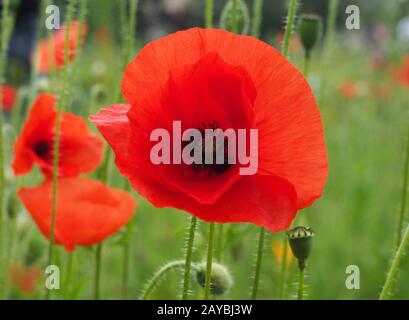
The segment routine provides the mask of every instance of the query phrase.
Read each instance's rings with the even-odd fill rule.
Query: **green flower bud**
[[[304,14],[300,16],[299,28],[299,32],[301,41],[306,53],[306,56],[309,57],[310,53],[313,48],[318,42],[321,35],[322,29],[322,20],[320,16],[313,14]]]
[[[231,275],[229,271],[225,266],[215,262],[212,262],[212,270],[210,288],[210,293],[217,295],[223,295],[229,291],[233,284],[233,280]],[[206,272],[206,268],[207,264],[205,262],[195,265],[196,279],[200,286],[205,287]]]
[[[248,34],[250,23],[250,18],[248,9],[245,1],[241,0],[229,0],[226,4],[222,12],[220,20],[220,25],[221,29],[227,30],[239,34],[244,34],[242,35]],[[234,11],[236,12],[235,17],[234,16]]]
[[[305,269],[305,263],[310,254],[312,245],[312,238],[314,234],[313,230],[309,227],[298,226],[286,232],[289,240],[290,247],[294,256],[298,259],[300,269]]]

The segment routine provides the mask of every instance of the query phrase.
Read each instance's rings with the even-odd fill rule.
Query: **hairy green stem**
[[[123,249],[123,260],[124,258],[123,265],[122,287],[122,293],[123,299],[127,299],[128,295],[128,281],[129,277],[130,251],[130,241],[132,236],[134,223],[135,219],[133,217],[128,224],[126,233],[127,232]],[[130,188],[130,184],[127,180],[126,183],[124,190],[129,193]]]
[[[182,287],[182,300],[187,300],[189,295],[190,278],[192,261],[194,241],[197,225],[197,218],[194,216],[191,217],[190,225],[188,233],[186,247],[185,252],[185,256],[184,273]]]
[[[36,49],[33,53],[33,60],[31,69],[30,74],[30,80],[29,97],[28,101],[30,105],[31,104],[35,98],[37,92],[36,87],[36,72],[38,61],[38,52]],[[35,35],[34,39],[34,43],[36,46],[41,36],[41,32],[43,25],[44,27],[45,19],[45,10],[47,6],[51,4],[51,0],[42,0],[40,5],[40,9],[39,18],[37,23]]]
[[[238,29],[237,14],[237,0],[232,0],[232,32],[234,33],[238,33]]]
[[[308,80],[309,71],[310,61],[311,60],[309,55],[305,55],[304,60],[303,71],[304,77]]]
[[[209,222],[208,249],[207,255],[206,272],[205,284],[204,293],[204,300],[208,300],[210,295],[211,287],[211,277],[212,271],[213,257],[214,249],[213,251],[214,243],[215,223],[211,222],[210,224]]]
[[[284,39],[283,50],[282,50],[284,57],[288,57],[289,50],[291,39],[292,34],[295,22],[297,7],[298,0],[290,0],[290,3],[286,20],[286,26],[285,30]]]
[[[330,0],[328,8],[328,16],[326,32],[324,40],[324,47],[321,70],[320,85],[321,83],[319,94],[318,105],[321,106],[324,104],[325,92],[329,61],[330,56],[332,52],[333,45],[333,41],[335,30],[336,23],[337,11],[339,0]]]
[[[408,131],[405,143],[406,144],[404,165],[403,180],[401,194],[400,208],[399,213],[397,226],[396,231],[396,235],[395,250],[398,248],[401,242],[404,222],[405,215],[407,204],[407,195],[409,171],[409,124],[408,127]]]
[[[391,289],[395,281],[401,259],[407,246],[409,242],[409,223],[407,226],[401,242],[398,248],[397,249],[391,265],[389,271],[388,271],[386,280],[379,298],[381,300],[385,300],[389,298]]]
[[[155,289],[159,282],[169,271],[174,269],[183,267],[185,265],[185,261],[183,260],[179,260],[177,261],[173,261],[168,263],[164,265],[157,271],[154,274],[148,281],[145,286],[139,298],[141,300],[146,300],[152,292]]]
[[[72,273],[74,258],[74,256],[75,252],[70,252],[66,255],[68,255],[67,268],[66,275],[64,283],[64,289],[63,287],[64,297],[66,299],[68,299],[70,291],[70,285]]]
[[[260,274],[262,262],[263,253],[264,249],[265,229],[266,228],[260,227],[259,232],[258,246],[256,260],[255,271],[253,281],[253,285],[251,293],[251,299],[254,300],[257,298],[258,291],[260,278]]]
[[[299,275],[298,288],[298,292],[297,299],[299,300],[303,300],[304,296],[304,268],[299,268]]]
[[[218,224],[218,233],[216,251],[216,255],[215,257],[218,262],[220,262],[222,257],[223,245],[224,226],[224,224],[220,224],[222,223]]]
[[[2,298],[6,291],[5,269],[4,252],[4,237],[5,205],[5,166],[4,143],[3,130],[4,126],[3,111],[1,91],[0,93],[0,298]],[[0,89],[4,82],[4,78],[6,62],[10,36],[12,31],[13,17],[10,13],[10,0],[4,0],[2,14],[1,29],[0,68]]]
[[[102,242],[97,245],[95,252],[95,271],[94,278],[95,276],[94,285],[94,300],[99,300],[100,298],[100,282],[101,268],[102,252],[103,244]]]
[[[212,28],[213,26],[213,9],[214,5],[213,0],[206,0],[205,7],[205,28]]]
[[[52,265],[53,261],[53,254],[55,233],[55,229],[57,209],[58,170],[60,139],[61,115],[63,110],[64,110],[68,93],[68,69],[69,59],[70,37],[69,37],[74,8],[75,0],[69,0],[66,22],[67,31],[65,36],[64,59],[64,66],[62,87],[57,107],[57,116],[55,128],[55,134],[53,158],[52,190],[52,213],[50,229],[48,253],[47,265]],[[46,290],[46,299],[50,299],[51,290]]]
[[[284,297],[285,293],[286,273],[287,269],[287,257],[288,249],[287,240],[287,236],[284,234],[282,242],[283,242],[283,247],[281,261],[280,277],[279,286],[279,297],[280,301]]]
[[[262,16],[263,0],[254,0],[253,7],[253,18],[252,31],[252,35],[257,38],[260,36],[260,30],[261,28]]]

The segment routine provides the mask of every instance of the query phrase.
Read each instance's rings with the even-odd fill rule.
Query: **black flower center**
[[[50,143],[49,143],[45,141],[40,141],[34,145],[34,151],[40,158],[45,160],[49,159],[49,158],[51,154],[51,148]]]
[[[232,165],[228,161],[229,150],[228,149],[228,138],[222,134],[218,134],[213,130],[217,130],[217,124],[213,122],[207,125],[203,123],[201,125],[198,129],[201,133],[202,137],[201,144],[202,151],[201,155],[201,159],[198,163],[194,162],[191,166],[195,171],[205,171],[217,173],[222,173],[228,170]],[[217,155],[222,156],[222,161],[217,161]],[[193,138],[190,141],[184,142],[184,146],[192,142]],[[194,157],[194,149],[190,153],[190,157]],[[213,134],[212,132],[205,129],[209,129],[213,131]]]

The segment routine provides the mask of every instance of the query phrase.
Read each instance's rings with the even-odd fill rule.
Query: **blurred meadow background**
[[[313,51],[308,79],[315,93],[322,114],[329,159],[329,176],[323,197],[311,207],[299,213],[294,225],[301,223],[310,225],[315,231],[312,254],[308,261],[306,289],[308,299],[378,299],[392,255],[402,190],[405,144],[409,122],[409,68],[406,83],[396,75],[404,71],[404,59],[409,53],[409,0],[338,1],[336,26],[331,49],[325,50],[329,0],[300,1],[297,13],[313,13],[322,16],[324,28],[319,44]],[[9,48],[5,82],[17,89],[17,97],[12,110],[5,112],[4,132],[6,155],[7,216],[3,228],[6,235],[3,251],[7,259],[6,274],[1,275],[8,283],[5,299],[42,299],[44,294],[43,283],[48,243],[14,195],[20,186],[36,186],[42,179],[38,170],[20,178],[14,177],[9,165],[13,155],[12,147],[36,92],[58,92],[58,74],[40,75],[31,72],[30,57],[36,45],[36,38],[46,37],[48,31],[39,17],[41,1],[23,0],[13,8],[17,14]],[[188,214],[172,209],[157,209],[136,194],[138,205],[132,223],[106,241],[103,248],[101,298],[112,299],[137,299],[145,283],[160,266],[172,260],[182,260]],[[116,102],[122,76],[121,27],[118,1],[88,0],[86,18],[89,29],[84,45],[76,62],[67,109],[86,118],[103,107]],[[204,24],[204,0],[140,0],[136,17],[135,41],[131,58],[148,42],[175,31]],[[249,299],[255,260],[258,229],[255,225],[225,225],[218,260],[229,269],[235,283],[226,295],[214,298]],[[55,252],[55,264],[61,268],[61,290],[55,290],[52,295],[55,299],[92,299],[95,248],[78,247],[70,261],[64,249],[58,246]],[[289,252],[284,283],[280,277],[282,265],[282,234],[267,234],[259,294],[260,299],[294,298],[297,275],[296,261]],[[288,0],[264,0],[260,38],[279,50],[281,46]],[[179,296],[181,273],[176,268],[159,284],[149,297],[155,299],[175,299]],[[406,255],[402,260],[395,298],[409,299],[409,260]],[[195,244],[194,261],[199,262],[206,258],[207,225],[199,223]],[[303,51],[296,28],[292,37],[289,60],[299,69],[303,71]],[[347,30],[345,9],[350,3],[360,7],[360,30]],[[348,290],[345,285],[346,269],[350,264],[360,267],[360,290]],[[112,187],[124,188],[126,183],[112,163],[109,182]],[[216,0],[214,11],[214,23],[218,28],[222,10],[227,1]],[[67,1],[53,1],[61,10],[62,24],[65,14]],[[192,297],[200,297],[202,290],[194,280]],[[245,0],[251,17],[254,1]],[[129,257],[129,265],[124,269],[124,257]]]

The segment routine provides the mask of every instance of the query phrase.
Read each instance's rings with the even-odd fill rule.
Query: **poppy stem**
[[[5,180],[5,168],[4,143],[3,130],[4,126],[3,111],[1,92],[0,93],[0,276],[0,298],[2,298],[6,291],[5,289],[6,285],[5,276],[2,276],[5,274],[4,247],[4,224]],[[14,17],[9,13],[10,5],[10,0],[4,0],[3,5],[1,25],[0,73],[0,89],[4,82],[4,75],[10,36],[11,34]]]
[[[218,235],[217,240],[216,255],[216,259],[219,263],[221,261],[223,246],[223,244],[224,224],[218,224]]]
[[[52,190],[52,212],[50,229],[47,266],[53,265],[53,254],[55,235],[56,214],[57,208],[58,167],[59,157],[60,137],[61,115],[66,103],[66,99],[68,92],[67,88],[69,76],[68,68],[70,49],[70,35],[71,23],[73,15],[75,0],[69,0],[66,21],[66,25],[67,31],[65,35],[64,60],[64,64],[62,86],[57,107],[57,115],[55,129],[55,134],[53,158]],[[52,291],[47,289],[46,294],[46,300],[50,299]]]
[[[232,32],[234,33],[238,33],[237,18],[237,0],[232,0]]]
[[[260,32],[261,26],[262,16],[263,0],[255,0],[253,6],[253,20],[252,31],[252,35],[257,38],[260,36]]]
[[[283,248],[281,260],[280,280],[279,283],[279,300],[283,299],[285,291],[286,276],[287,266],[287,256],[288,252],[287,237],[284,233],[283,242]]]
[[[208,300],[210,295],[211,287],[212,262],[214,250],[213,249],[214,243],[215,223],[211,222],[209,225],[209,234],[207,259],[206,270],[205,286],[204,291],[204,300]]]
[[[396,242],[393,251],[397,250],[401,242],[403,230],[403,226],[405,218],[406,207],[407,205],[406,201],[408,185],[409,167],[409,125],[408,128],[408,134],[405,141],[406,147],[404,166],[403,181],[401,195],[400,207],[396,229],[395,234]],[[397,270],[395,277],[392,282],[389,292],[389,298],[391,298],[395,290],[396,280],[399,270]]]
[[[297,9],[297,0],[290,0],[290,2],[287,16],[286,21],[286,25],[284,37],[284,41],[283,48],[282,52],[285,57],[288,57],[291,38],[292,33],[295,22],[296,13]]]
[[[31,105],[35,98],[37,94],[36,78],[37,74],[38,56],[38,50],[34,50],[33,54],[32,67],[30,73],[30,85],[28,97],[28,101],[30,105]],[[37,22],[36,30],[34,38],[34,44],[37,45],[41,35],[42,28],[45,24],[45,13],[47,6],[51,4],[51,0],[41,0],[40,7],[39,18]],[[19,125],[21,123],[16,121]]]
[[[396,233],[396,237],[395,250],[398,248],[401,242],[405,215],[407,205],[406,200],[408,186],[409,168],[409,125],[408,128],[408,134],[406,138],[405,145],[406,143],[405,157],[404,164],[403,183],[402,187],[401,196],[400,208],[397,226]]]
[[[401,259],[406,248],[409,242],[409,223],[407,226],[401,242],[398,248],[397,249],[391,265],[389,271],[388,271],[386,280],[379,298],[381,300],[385,300],[389,298],[391,289],[395,281]]]
[[[149,279],[144,288],[139,298],[141,300],[146,300],[152,292],[156,287],[161,279],[171,270],[182,267],[186,264],[184,260],[179,260],[177,261],[172,261],[164,265]]]
[[[126,299],[128,295],[128,289],[129,269],[130,247],[130,242],[132,235],[133,231],[134,219],[133,217],[128,224],[127,227],[127,233],[125,241],[123,251],[124,249],[123,275],[122,280],[122,289],[123,299]],[[130,188],[130,184],[128,180],[126,180],[126,184],[124,190],[129,193]]]
[[[254,275],[253,284],[251,295],[251,299],[254,300],[257,298],[258,290],[259,286],[260,274],[261,267],[263,254],[264,249],[265,229],[264,227],[260,227],[259,234],[258,246],[256,260],[255,271]]]
[[[95,273],[94,300],[99,300],[100,298],[100,279],[101,265],[102,253],[103,243],[99,243],[96,248],[95,257]]]
[[[70,294],[70,291],[69,291],[71,279],[73,264],[74,260],[74,256],[75,252],[69,252],[68,255],[67,267],[66,276],[64,284],[63,293],[64,291],[64,299],[68,299]]]
[[[299,268],[299,277],[298,290],[298,294],[297,299],[299,300],[303,300],[304,296],[304,276],[305,276],[304,272],[304,268]]]
[[[335,27],[336,23],[337,11],[339,0],[329,0],[328,11],[327,28],[324,40],[324,45],[322,63],[321,71],[320,84],[321,84],[319,94],[318,105],[321,106],[324,104],[325,90],[326,81],[330,55],[332,50]]]
[[[194,241],[197,224],[197,219],[194,215],[193,217],[192,215],[190,223],[190,227],[188,233],[186,249],[184,269],[184,276],[182,294],[182,299],[187,301],[189,293],[190,274],[191,272],[192,258]]]
[[[213,26],[213,0],[206,0],[205,11],[205,28],[212,28]]]
[[[309,71],[310,61],[310,57],[309,55],[305,55],[304,60],[303,73],[305,78],[308,80]]]

